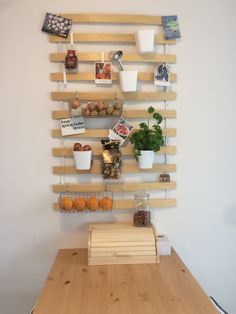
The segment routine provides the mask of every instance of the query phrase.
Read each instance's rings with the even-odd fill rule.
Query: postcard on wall
[[[121,117],[115,125],[112,130],[109,130],[109,134],[108,136],[110,140],[120,140],[120,146],[124,144],[125,140],[127,139],[130,133],[133,128],[133,126],[131,125],[125,120]]]
[[[162,16],[162,18],[163,30],[165,39],[176,39],[181,38],[181,36],[179,26],[178,19],[177,15],[173,15],[171,16]]]
[[[111,84],[112,82],[112,66],[111,62],[96,62],[95,65],[95,83],[98,84]]]
[[[65,119],[61,119],[60,122],[62,136],[73,135],[78,134],[85,133],[85,126],[84,119],[81,115],[81,117],[76,117]]]
[[[159,64],[154,70],[154,84],[158,86],[170,86],[170,74],[168,66],[164,64]]]
[[[45,19],[42,27],[42,31],[55,35],[66,38],[68,37],[70,30],[72,26],[72,20],[70,19],[65,18],[65,17],[50,13],[46,13]]]

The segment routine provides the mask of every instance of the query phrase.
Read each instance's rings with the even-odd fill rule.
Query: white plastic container
[[[75,162],[75,168],[78,170],[89,170],[91,167],[92,155],[92,151],[73,151],[73,154]]]
[[[138,30],[135,35],[136,40],[136,44],[137,48],[140,53],[150,53],[154,51],[154,47],[155,33],[154,29],[145,29],[141,30]]]
[[[160,256],[164,256],[171,255],[171,246],[169,238],[165,235],[159,234],[158,236],[159,252]]]
[[[135,92],[137,88],[137,80],[138,72],[136,71],[120,71],[120,82],[121,90],[124,92]]]
[[[147,151],[142,150],[144,151],[141,151],[141,155],[139,156],[138,157],[138,165],[140,169],[151,169],[153,167],[154,157],[154,151],[150,150],[145,150]]]

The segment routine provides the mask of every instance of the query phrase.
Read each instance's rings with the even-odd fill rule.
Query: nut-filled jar
[[[135,212],[133,218],[133,224],[138,227],[150,226],[151,222],[150,208],[149,203],[150,195],[143,190],[142,190],[134,195],[135,203]]]

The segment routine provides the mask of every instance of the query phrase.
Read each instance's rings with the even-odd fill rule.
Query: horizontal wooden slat
[[[108,190],[108,191],[119,192],[131,192],[136,191],[141,189],[150,190],[163,190],[167,189],[168,190],[175,189],[177,184],[173,181],[169,182],[152,182],[118,183],[109,183],[108,186],[99,183],[95,184],[91,183],[87,184],[57,184],[53,185],[53,192],[57,193],[64,192],[105,192],[107,186]]]
[[[94,72],[80,72],[76,73],[66,73],[66,77],[67,81],[94,81]],[[138,80],[140,81],[147,82],[152,81],[154,80],[154,76],[153,72],[150,73],[140,72],[138,74]],[[51,73],[50,77],[52,81],[63,81],[63,73],[61,72],[57,72],[55,73]],[[115,82],[119,81],[119,72],[113,72],[112,75],[112,81]],[[174,83],[177,79],[177,77],[176,73],[171,73],[170,76],[170,81]]]
[[[85,13],[81,14],[71,13],[62,13],[58,14],[62,16],[72,20],[73,23],[104,23],[127,24],[131,24],[152,25],[162,25],[162,17],[160,16],[146,15],[114,14],[97,14]]]
[[[60,148],[53,148],[53,156],[56,157],[68,157],[72,158],[73,156],[73,149],[68,147]],[[156,153],[160,155],[164,154],[168,154],[173,155],[171,154],[176,154],[176,147],[174,146],[168,146],[164,147],[161,147],[160,151],[158,152]],[[122,155],[125,156],[130,156],[134,155],[134,150],[133,146],[129,145],[125,146],[127,147],[122,147],[121,150]],[[93,155],[96,156],[100,156],[101,154],[101,146],[97,147],[92,146],[93,151]]]
[[[143,63],[159,63],[163,62],[170,63],[175,63],[176,61],[176,56],[172,54],[143,54],[127,53],[122,56],[122,62],[124,63],[128,62]],[[79,60],[79,62],[97,62],[101,61],[101,52],[85,53],[80,52],[82,53],[77,53],[77,56]],[[63,62],[65,61],[66,53],[50,53],[49,56],[49,60],[52,62]],[[110,61],[110,58],[109,53],[104,53],[104,61]]]
[[[134,246],[124,247],[124,249],[121,245],[121,247],[117,247],[110,249],[112,248],[93,248],[93,253],[97,253],[97,254],[109,252],[120,252],[122,249],[125,252],[131,251],[138,252],[146,252],[151,250],[155,250],[155,245],[151,245],[153,246],[138,246],[140,247]]]
[[[123,118],[128,119],[142,119],[149,118],[150,115],[148,114],[147,110],[123,110],[122,115]],[[65,111],[53,111],[52,114],[52,118],[57,120],[62,119],[69,118],[70,116],[70,114],[68,110],[63,110]],[[161,114],[163,118],[170,119],[175,119],[176,117],[176,110],[158,110],[157,108],[157,111]],[[94,116],[85,116],[88,118]]]
[[[152,208],[162,208],[175,207],[176,205],[176,199],[170,198],[172,199],[152,199],[149,201],[151,209]],[[113,210],[122,210],[131,209],[135,208],[135,201],[133,200],[121,200],[115,199],[113,202]],[[59,205],[58,203],[54,203],[53,206],[54,210],[59,210]]]
[[[94,231],[93,233],[92,231],[92,240],[94,243],[102,241],[110,242],[116,242],[121,241],[121,242],[125,241],[129,239],[131,241],[139,241],[141,240],[150,242],[151,239],[154,243],[151,245],[155,244],[155,240],[153,236],[153,232],[146,233],[132,232],[129,233],[128,230],[125,232],[123,231],[119,233],[117,232],[110,232],[106,230],[103,231],[103,233],[100,229],[99,232]],[[112,243],[111,244],[110,246],[112,247]],[[108,237],[109,234],[109,239]]]
[[[122,93],[117,93],[117,97],[118,99],[122,99],[130,101],[159,101],[168,100],[166,101],[176,100],[176,92],[164,92],[158,91],[160,92],[144,92]],[[98,92],[94,93],[88,92],[80,92],[79,95],[79,99],[82,100],[109,100],[114,99],[114,91],[113,93],[103,92],[98,93]],[[58,92],[54,91],[56,92],[51,92],[51,99],[54,101],[69,101],[76,97],[76,92]]]
[[[126,163],[123,162],[121,170],[122,173],[136,173],[141,172],[139,173],[152,172],[175,172],[176,170],[176,165],[174,164],[154,164],[152,168],[150,169],[139,169],[136,161],[132,162]],[[56,174],[76,174],[80,173],[93,174],[101,174],[101,162],[97,160],[94,160],[92,166],[90,170],[76,170],[75,167],[71,166],[57,166],[53,167],[53,173]]]
[[[136,43],[134,34],[108,33],[73,33],[73,39],[74,43],[119,43],[134,44]],[[166,40],[163,35],[163,34],[160,33],[155,35],[155,44],[169,44],[173,45],[176,44],[176,40]],[[69,38],[64,38],[57,36],[50,35],[48,40],[52,43],[70,43],[70,36],[67,37]]]
[[[132,256],[156,256],[156,254],[155,250],[151,251],[140,251],[142,250],[136,251],[130,251],[130,249],[128,254],[127,251],[123,250],[124,251],[120,250],[119,253],[113,252],[112,251],[108,252],[94,252],[92,248],[90,255],[92,258],[95,257],[116,257],[118,253],[122,255],[129,254]]]
[[[153,256],[141,256],[139,257],[120,257],[112,258],[112,257],[108,259],[107,257],[105,258],[96,258],[90,258],[89,263],[89,265],[102,265],[129,264],[156,264],[157,262],[157,257]]]
[[[65,136],[65,137],[70,138],[101,138],[108,137],[108,129],[86,129],[86,133]],[[170,137],[175,137],[176,135],[176,129],[174,128],[163,128],[162,131],[163,136]],[[55,138],[60,138],[62,137],[60,129],[55,129],[53,130],[52,131],[52,137]]]
[[[146,244],[147,245],[153,245],[153,240],[149,241],[151,240],[144,241],[144,239],[142,242],[137,240],[138,241],[129,241],[119,242],[113,243],[113,246],[121,246],[121,243],[124,246],[136,245],[137,246],[142,246]],[[103,241],[105,242],[96,243],[92,243],[91,246],[91,250],[92,248],[105,247],[110,247],[110,243],[106,241],[107,242]]]

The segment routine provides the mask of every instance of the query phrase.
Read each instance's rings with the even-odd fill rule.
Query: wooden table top
[[[188,270],[174,250],[171,256],[162,256],[160,264],[118,265],[96,266],[87,266],[87,249],[61,249],[58,253],[40,296],[34,312],[34,314],[217,314],[218,312],[212,304],[208,297]]]

